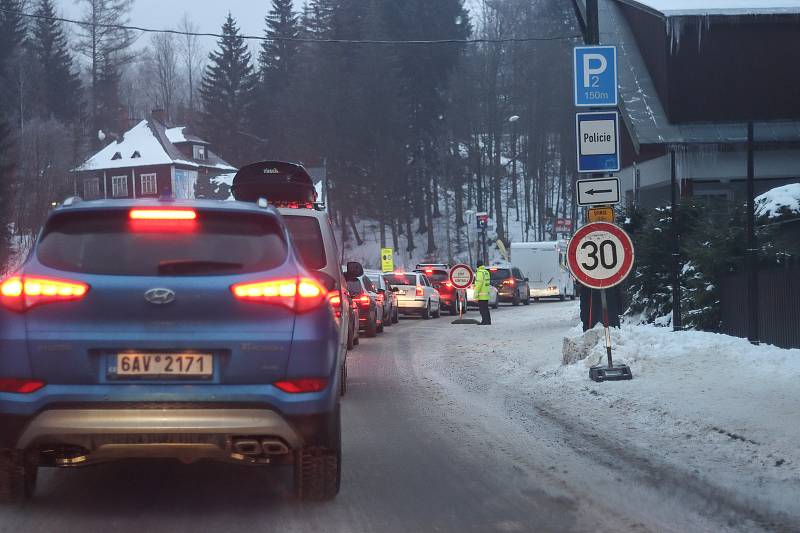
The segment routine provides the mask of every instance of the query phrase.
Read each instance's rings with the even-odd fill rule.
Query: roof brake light
[[[193,209],[132,209],[129,216],[131,220],[149,220],[156,221],[179,220],[197,220],[197,212]]]

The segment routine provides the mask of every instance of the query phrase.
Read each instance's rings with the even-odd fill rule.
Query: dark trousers
[[[479,300],[479,308],[481,316],[481,324],[487,325],[491,325],[491,317],[489,307],[489,300]]]

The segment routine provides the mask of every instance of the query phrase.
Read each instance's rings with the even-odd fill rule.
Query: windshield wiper
[[[215,261],[191,260],[174,260],[170,261],[163,261],[158,264],[158,273],[161,275],[186,275],[207,273],[211,273],[221,271],[233,271],[242,269],[244,265],[240,263]]]

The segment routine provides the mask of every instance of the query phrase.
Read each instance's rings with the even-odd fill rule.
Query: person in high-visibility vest
[[[479,325],[491,325],[491,317],[489,308],[490,290],[490,274],[484,265],[483,261],[479,261],[475,276],[475,281],[474,288],[475,296],[478,301],[480,311],[482,320]]]

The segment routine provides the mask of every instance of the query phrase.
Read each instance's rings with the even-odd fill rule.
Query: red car
[[[429,280],[432,286],[439,291],[442,310],[447,309],[451,315],[459,315],[459,304],[465,313],[467,309],[467,299],[465,290],[456,289],[449,280],[450,266],[445,264],[418,264],[415,271],[425,275]]]

